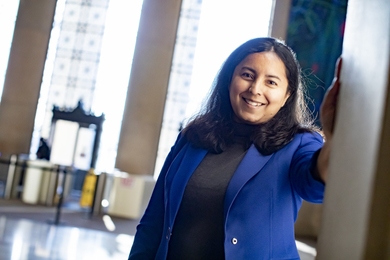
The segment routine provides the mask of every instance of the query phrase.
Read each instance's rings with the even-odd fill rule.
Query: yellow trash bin
[[[85,177],[83,185],[82,192],[80,200],[80,206],[83,207],[92,207],[93,199],[97,178],[97,177],[93,168],[91,168]]]

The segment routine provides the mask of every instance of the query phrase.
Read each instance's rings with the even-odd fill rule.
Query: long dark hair
[[[275,116],[266,122],[256,126],[250,138],[262,154],[266,155],[276,152],[287,144],[293,139],[294,135],[300,132],[317,131],[307,107],[304,96],[300,67],[295,54],[290,48],[281,41],[273,38],[255,38],[246,42],[233,51],[222,66],[220,70],[206,104],[203,108],[187,125],[183,130],[184,136],[194,145],[208,150],[215,153],[223,152],[233,141],[233,117],[234,113],[230,103],[229,92],[229,88],[235,68],[242,61],[250,54],[262,52],[275,52],[283,62],[286,68],[286,76],[288,80],[288,86],[287,91],[290,95],[285,104],[278,112]]]

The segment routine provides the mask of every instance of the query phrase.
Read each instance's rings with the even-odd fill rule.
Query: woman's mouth
[[[251,106],[258,107],[263,106],[261,105],[265,105],[264,103],[255,101],[249,99],[243,98],[244,101]]]

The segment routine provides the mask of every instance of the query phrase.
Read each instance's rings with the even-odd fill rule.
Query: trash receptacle
[[[133,219],[139,218],[143,213],[147,205],[155,185],[155,179],[151,176],[146,176],[134,175],[122,172],[114,177],[113,183],[111,189],[109,199],[108,214],[115,216]]]
[[[97,178],[97,177],[93,168],[91,168],[88,172],[84,179],[84,180],[80,201],[80,206],[83,207],[92,207],[95,189]]]
[[[46,179],[48,178],[50,173],[50,169],[52,165],[49,161],[45,160],[27,160],[27,166],[26,170],[22,196],[22,201],[26,203],[32,204],[36,204],[40,201],[42,192],[47,192],[47,187],[43,187],[42,183],[46,183]]]

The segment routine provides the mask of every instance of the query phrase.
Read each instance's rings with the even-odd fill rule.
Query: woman
[[[324,133],[328,142],[323,143],[323,139],[313,124],[306,109],[300,77],[300,68],[292,50],[280,41],[272,38],[257,38],[248,41],[236,49],[227,59],[220,71],[206,107],[182,131],[167,157],[148,206],[139,224],[129,259],[299,259],[294,237],[294,223],[303,199],[317,203],[322,202],[326,177],[336,102],[339,84],[336,80],[324,101],[321,113]]]

